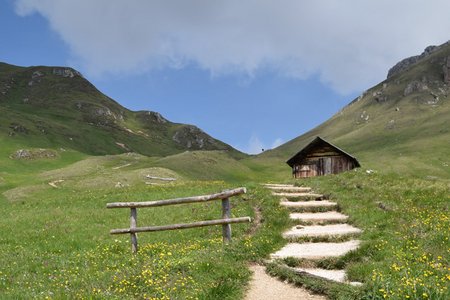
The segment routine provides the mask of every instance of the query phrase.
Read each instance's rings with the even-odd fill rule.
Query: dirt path
[[[259,228],[261,226],[262,216],[261,208],[259,206],[255,206],[253,207],[254,213],[254,218],[252,222],[253,225],[247,233],[249,235],[253,235]]]
[[[360,240],[352,240],[354,235],[359,234],[361,230],[347,224],[347,216],[337,212],[338,204],[332,201],[323,200],[323,195],[312,193],[311,188],[303,187],[296,187],[292,185],[266,184],[266,188],[272,190],[274,195],[280,197],[280,205],[291,210],[290,218],[299,222],[309,222],[314,224],[306,225],[297,225],[283,233],[283,237],[291,242],[271,255],[271,259],[284,258],[297,258],[311,260],[341,256],[359,247]],[[307,300],[326,299],[326,297],[312,294],[307,290],[278,280],[265,273],[265,267],[256,265],[250,268],[254,273],[245,300],[264,300],[303,299]],[[304,269],[296,268],[306,276],[314,276],[329,280],[356,285],[361,283],[347,281],[345,270]],[[303,237],[324,238],[330,239],[323,242],[294,242],[298,239]],[[340,224],[330,224],[320,225],[321,222],[340,222]],[[345,239],[333,243],[333,238]],[[301,201],[289,201],[289,199],[295,199]]]
[[[296,287],[290,284],[282,282],[265,273],[265,267],[256,265],[250,267],[250,269],[253,273],[252,279],[250,283],[249,289],[246,295],[245,300],[294,300],[296,299],[301,300],[325,300],[326,298],[322,296],[312,294],[305,289]]]

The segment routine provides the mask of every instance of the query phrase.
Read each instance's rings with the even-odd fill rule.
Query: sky
[[[129,109],[157,111],[172,122],[194,124],[211,135],[245,152],[255,154],[264,149],[271,149],[304,133],[325,121],[364,91],[385,79],[388,69],[403,58],[421,53],[426,46],[442,44],[450,39],[450,1],[444,0],[301,0],[151,0],[0,0],[0,61],[21,66],[41,65],[73,67],[79,71],[101,91]]]

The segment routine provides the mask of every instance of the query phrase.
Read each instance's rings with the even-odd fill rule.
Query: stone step
[[[319,199],[323,199],[324,195],[315,193],[291,193],[281,192],[283,193],[277,192],[273,192],[272,195],[281,197],[289,199],[314,199],[318,200]]]
[[[312,188],[308,187],[304,187],[288,186],[265,186],[271,190],[281,192],[299,192],[297,193],[304,192],[310,192]]]
[[[301,273],[312,274],[311,275],[327,279],[328,280],[339,282],[343,282],[342,283],[346,281],[346,274],[345,270],[330,270],[315,268],[294,268],[297,272]]]
[[[292,269],[301,275],[304,275],[322,278],[327,280],[358,286],[362,285],[362,283],[358,282],[353,282],[347,281],[346,276],[346,271],[344,270],[329,270],[317,268],[294,268]]]
[[[337,207],[337,203],[325,200],[321,201],[300,201],[296,202],[288,201],[282,201],[281,200],[280,205],[288,208],[303,208],[332,207]]]
[[[264,184],[262,185],[268,188],[273,187],[294,187],[294,185],[292,184],[278,184],[266,183],[268,184]]]
[[[358,248],[360,241],[358,240],[352,240],[347,242],[335,243],[290,243],[286,245],[281,249],[275,253],[271,254],[271,258],[276,259],[282,259],[290,257],[300,259],[309,259],[314,260],[326,258],[331,257],[338,257],[344,255],[349,252]]]
[[[306,213],[291,213],[290,215],[290,219],[294,220],[298,220],[306,222],[317,222],[330,221],[334,222],[341,221],[346,221],[349,217],[336,211],[330,211],[328,212]]]
[[[284,238],[309,237],[335,236],[339,236],[351,234],[357,234],[361,232],[361,230],[357,228],[347,224],[333,224],[331,225],[323,225],[301,226],[302,225],[295,226],[289,230],[283,233]]]
[[[311,190],[311,188],[310,187],[296,186],[286,187],[282,187],[278,186],[280,187],[268,187],[273,191],[278,192],[303,193],[310,192]]]

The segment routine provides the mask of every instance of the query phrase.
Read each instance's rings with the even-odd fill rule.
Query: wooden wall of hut
[[[356,167],[352,159],[327,147],[328,148],[322,148],[310,153],[302,160],[296,163],[293,168],[293,176],[296,178],[302,178],[325,175],[330,174],[337,174],[346,171],[350,170]]]
[[[336,146],[318,136],[286,162],[292,169],[293,176],[296,178],[300,178],[317,176],[331,174],[335,174],[350,170],[360,166],[360,165],[356,158]]]

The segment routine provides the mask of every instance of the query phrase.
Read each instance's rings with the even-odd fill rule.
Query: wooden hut
[[[330,174],[335,174],[353,169],[360,166],[360,165],[356,158],[352,156],[343,150],[328,142],[320,137],[316,137],[316,138],[286,162],[287,164],[292,167],[293,178],[301,178],[325,175]]]

